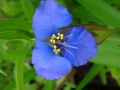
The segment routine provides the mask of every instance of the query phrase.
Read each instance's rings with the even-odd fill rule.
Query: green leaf
[[[1,70],[0,69],[0,74],[5,75],[3,76],[8,76],[6,73]]]
[[[24,84],[23,83],[23,78],[24,80],[23,75],[23,69],[24,71],[23,67],[26,54],[27,48],[26,50],[27,46],[27,42],[24,40],[19,41],[21,40],[17,41],[17,46],[16,44],[17,47],[14,51],[13,53],[16,54],[17,52],[17,56],[13,59],[16,60],[16,68],[15,66],[16,74],[16,88],[17,86],[16,90],[23,90],[24,85],[23,87]]]
[[[74,18],[73,23],[79,23],[83,24],[91,22],[94,22],[100,24],[102,23],[99,19],[95,17],[91,14],[90,13],[88,10],[85,10],[87,9],[77,3],[76,0],[67,0],[69,1],[65,2],[68,8],[67,9],[69,10],[73,17]]]
[[[28,31],[16,30],[18,31],[14,30],[15,31],[10,30],[12,31],[6,31],[0,32],[0,39],[8,39],[6,40],[15,39],[30,39],[34,38],[34,35]]]
[[[24,73],[24,84],[28,83],[37,76],[35,71],[32,67],[32,69],[28,70]]]
[[[108,70],[109,70],[112,76],[117,82],[120,87],[120,69],[115,67],[109,67],[108,65]]]
[[[32,0],[20,0],[21,2],[22,7],[25,15],[27,18],[27,19],[32,20],[32,19],[34,12],[35,8],[32,2]]]
[[[66,83],[65,84],[64,90],[73,90],[71,89],[76,87],[77,86],[73,83],[68,82]]]
[[[107,2],[111,4],[120,4],[120,0],[104,0]]]
[[[22,46],[19,42],[19,40],[10,40],[6,42],[6,44],[7,50],[6,48],[7,56],[8,60],[12,61],[16,61],[16,57],[17,59],[19,55],[18,54],[19,49],[22,49],[23,51],[24,52],[23,48],[24,50],[24,46]],[[25,51],[28,50],[29,46],[28,45],[25,49]],[[21,42],[21,39],[20,40]],[[27,41],[27,40],[26,39],[26,41]],[[20,45],[21,45],[21,46],[20,47]]]
[[[35,84],[27,84],[24,89],[25,90],[35,90],[39,87]]]
[[[7,20],[3,19],[5,20],[0,20],[0,39],[30,39],[34,37],[33,33],[29,30],[33,30],[32,29],[31,25],[32,26],[31,22],[23,20],[17,19],[5,19]]]
[[[7,84],[6,87],[5,86],[3,90],[16,90],[14,89],[15,87],[15,81],[11,81],[11,83]]]
[[[55,86],[55,81],[51,80],[48,80],[43,88],[43,90],[53,90],[54,84]]]
[[[99,44],[98,51],[98,55],[95,57],[94,58],[91,62],[99,64],[112,66],[120,68],[120,40],[116,38],[110,38],[105,41],[107,42],[105,42],[100,45]]]
[[[101,21],[97,18],[95,17],[91,14],[90,13],[90,12],[83,7],[79,5],[80,6],[74,7],[74,8],[72,12],[72,16],[73,15],[75,19],[73,20],[76,21],[74,20],[79,21],[77,22],[82,24],[83,23],[87,23],[91,22],[100,23],[101,25]]]
[[[0,20],[0,32],[3,32],[5,30],[9,31],[14,30],[28,30],[26,31],[32,30],[32,25],[30,21],[28,21],[17,19],[4,19]]]
[[[92,0],[77,0],[81,5],[89,11],[96,17],[102,21],[106,24],[113,27],[117,27],[120,28],[120,12],[118,11],[113,7],[108,4],[102,0],[94,0],[96,1]]]
[[[83,89],[95,76],[102,70],[104,66],[98,65],[100,64],[96,64],[93,66],[92,67],[87,74],[83,79],[78,85],[76,88],[76,90],[83,90]]]
[[[16,16],[22,13],[22,11],[21,6],[19,1],[14,1],[16,0],[12,1],[14,0],[10,1],[12,0],[2,0],[1,6],[2,5],[1,7],[4,12],[9,16],[15,17]]]
[[[32,69],[29,70],[24,73],[24,85],[25,85],[30,82],[30,81],[36,77],[36,74],[34,70]],[[6,86],[4,89],[5,90],[16,90],[15,87],[15,81],[10,81],[12,82],[7,85]],[[27,76],[27,77],[26,78],[26,76]]]
[[[1,55],[0,60],[2,59],[7,60],[7,53],[5,49],[4,41],[2,40],[0,40],[0,57]]]
[[[101,80],[104,85],[108,84],[107,83],[106,71],[105,68],[98,74],[100,74]]]

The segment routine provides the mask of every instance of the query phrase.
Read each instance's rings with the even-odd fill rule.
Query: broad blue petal
[[[97,47],[95,38],[93,37],[91,33],[84,28],[82,27],[74,27],[70,29],[72,30],[71,31],[69,35],[67,36],[68,38],[66,39],[66,43],[68,43],[68,45],[65,49],[64,56],[66,58],[75,66],[80,66],[85,64],[97,54]]]
[[[43,39],[44,39],[50,36],[51,34],[56,33],[58,32],[56,31],[60,30],[58,29],[68,25],[72,22],[72,18],[71,16],[65,7],[64,7],[59,4],[54,0],[47,0],[45,1],[41,1],[40,5],[39,6],[36,10],[33,18],[33,24],[32,24],[35,34],[36,38],[40,40]]]
[[[33,51],[32,56],[32,64],[33,64],[37,74],[42,77],[46,78],[48,80],[58,79],[65,75],[66,74],[71,70],[71,63],[66,59],[62,57],[59,57],[61,56],[55,54],[48,45],[49,44],[47,44],[43,42],[38,42],[37,41],[36,46]]]

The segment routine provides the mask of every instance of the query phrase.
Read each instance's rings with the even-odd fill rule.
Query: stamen
[[[53,34],[50,40],[51,45],[52,43],[53,50],[56,54],[60,54],[61,49],[60,49],[58,45],[59,45],[60,41],[61,43],[64,38],[64,35],[60,33],[56,34],[58,35]]]
[[[58,36],[62,34],[58,33]]]
[[[61,50],[59,49],[54,49],[53,51],[57,54],[59,54]]]
[[[57,37],[56,36],[54,33],[52,36],[53,39]]]
[[[55,38],[59,40],[60,38],[60,36],[58,36]]]
[[[52,47],[55,49],[58,47],[55,45]]]

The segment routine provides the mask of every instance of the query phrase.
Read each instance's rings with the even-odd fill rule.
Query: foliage
[[[53,90],[54,87],[57,90],[61,88],[65,90],[71,90],[69,89],[74,88],[77,90],[82,90],[87,84],[91,82],[92,79],[98,75],[100,76],[102,81],[105,85],[107,84],[106,73],[106,72],[110,72],[112,77],[116,80],[117,84],[120,85],[120,69],[119,71],[120,65],[120,12],[120,1],[118,0],[58,0],[58,2],[62,4],[72,13],[74,20],[74,24],[78,25],[82,25],[89,29],[97,39],[97,43],[99,44],[98,49],[98,54],[90,63],[94,64],[93,65],[83,79],[80,80],[78,85],[72,82],[70,78],[74,78],[75,71],[74,70],[64,77],[62,79],[54,81],[47,81],[37,76],[30,63],[31,59],[31,54],[35,41],[34,34],[33,32],[31,22],[32,24],[32,17],[34,13],[35,9],[38,5],[40,0],[0,0],[0,89],[3,90],[41,90],[41,88],[44,90]]]

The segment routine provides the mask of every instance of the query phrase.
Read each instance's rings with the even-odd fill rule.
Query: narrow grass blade
[[[45,85],[43,89],[44,90],[53,90],[54,84],[55,86],[55,81],[52,80],[48,80]]]
[[[0,69],[0,74],[5,75],[3,76],[8,76],[6,73],[1,70]]]
[[[21,2],[22,7],[25,15],[27,18],[27,19],[32,20],[32,19],[34,12],[35,8],[32,2],[32,0],[20,0]]]
[[[93,58],[94,59],[90,61],[97,64],[107,65],[116,67],[120,68],[120,40],[116,38],[110,38],[105,41],[105,42],[100,45],[99,44],[98,51],[98,55],[97,56]]]
[[[118,11],[113,7],[108,4],[102,0],[77,0],[82,6],[91,12],[94,16],[98,18],[106,24],[113,27],[117,27],[120,28],[120,12]]]
[[[31,22],[29,21],[22,20],[18,19],[4,19],[0,20],[0,32],[4,31],[4,28],[6,30],[10,30],[8,31],[13,30],[22,30],[20,29],[24,30],[28,30],[26,31],[31,30],[32,30]]]
[[[89,70],[89,72],[87,74],[79,84],[76,88],[76,90],[83,90],[84,87],[97,75],[103,68],[103,66],[96,64]]]
[[[18,41],[19,45],[18,47],[14,52],[14,53],[18,53],[17,57],[15,58],[16,62],[16,85],[17,89],[15,90],[24,90],[24,88],[23,84],[24,86],[23,81],[23,67],[26,54],[27,48],[26,50],[27,44],[24,40],[20,40],[22,41]]]

